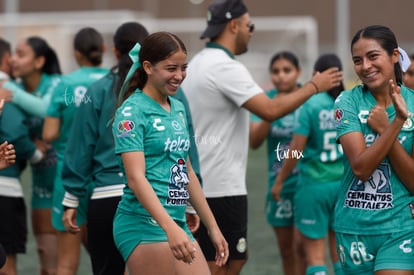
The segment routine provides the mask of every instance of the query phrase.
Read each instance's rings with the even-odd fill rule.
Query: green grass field
[[[248,232],[249,260],[243,270],[242,275],[275,275],[282,274],[279,254],[274,234],[269,226],[266,222],[264,214],[264,201],[267,183],[266,168],[266,158],[264,150],[265,146],[262,146],[260,150],[250,152],[247,176],[249,213],[248,211]],[[37,256],[33,236],[30,231],[27,253],[18,257],[18,275],[34,275],[37,269]],[[92,274],[88,254],[83,250],[78,275],[87,275]],[[22,176],[25,187],[26,198],[30,191],[28,187],[28,171]],[[27,203],[28,207],[31,204]]]

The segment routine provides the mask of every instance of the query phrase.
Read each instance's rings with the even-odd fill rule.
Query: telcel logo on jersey
[[[188,139],[181,138],[179,135],[177,139],[172,139],[171,141],[170,136],[165,142],[165,147],[164,149],[165,153],[167,151],[173,152],[171,151],[188,151],[190,146],[190,140]]]

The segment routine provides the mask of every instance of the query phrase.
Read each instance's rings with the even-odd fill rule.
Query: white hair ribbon
[[[406,72],[411,64],[411,61],[408,55],[405,50],[400,47],[398,47],[399,52],[400,54],[399,59],[399,63],[401,67],[403,72]]]

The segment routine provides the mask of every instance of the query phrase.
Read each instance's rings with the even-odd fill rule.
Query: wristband
[[[316,93],[314,94],[319,93],[319,89],[315,82],[313,82],[312,80],[307,83],[309,83],[315,88],[316,92]]]

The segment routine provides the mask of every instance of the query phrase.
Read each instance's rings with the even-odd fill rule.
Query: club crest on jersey
[[[342,109],[336,109],[335,112],[335,118],[337,122],[341,121],[344,115],[344,113]]]
[[[174,120],[171,124],[173,128],[177,131],[178,131],[182,130],[182,126],[181,125],[178,121]]]
[[[382,163],[372,174],[367,181],[362,181],[355,178],[353,182],[348,190],[344,204],[344,207],[361,209],[370,210],[376,210],[393,208],[393,195],[391,191],[390,176],[390,168],[388,163]]]
[[[344,123],[345,124],[349,123],[348,122],[348,120],[343,118],[345,117],[344,112],[343,110],[338,108],[338,109],[335,110],[335,115],[334,113],[335,119],[335,126],[337,127]]]
[[[402,127],[402,130],[405,131],[409,131],[413,129],[414,127],[413,118],[413,114],[410,112],[408,112],[408,116]]]
[[[170,181],[168,191],[168,196],[165,202],[170,205],[181,206],[186,205],[189,198],[189,194],[187,190],[187,186],[189,182],[187,171],[186,164],[184,160],[180,158],[174,163],[170,169]]]
[[[135,123],[131,120],[120,120],[118,124],[118,133],[117,137],[135,137],[135,133],[133,131],[135,128]]]

